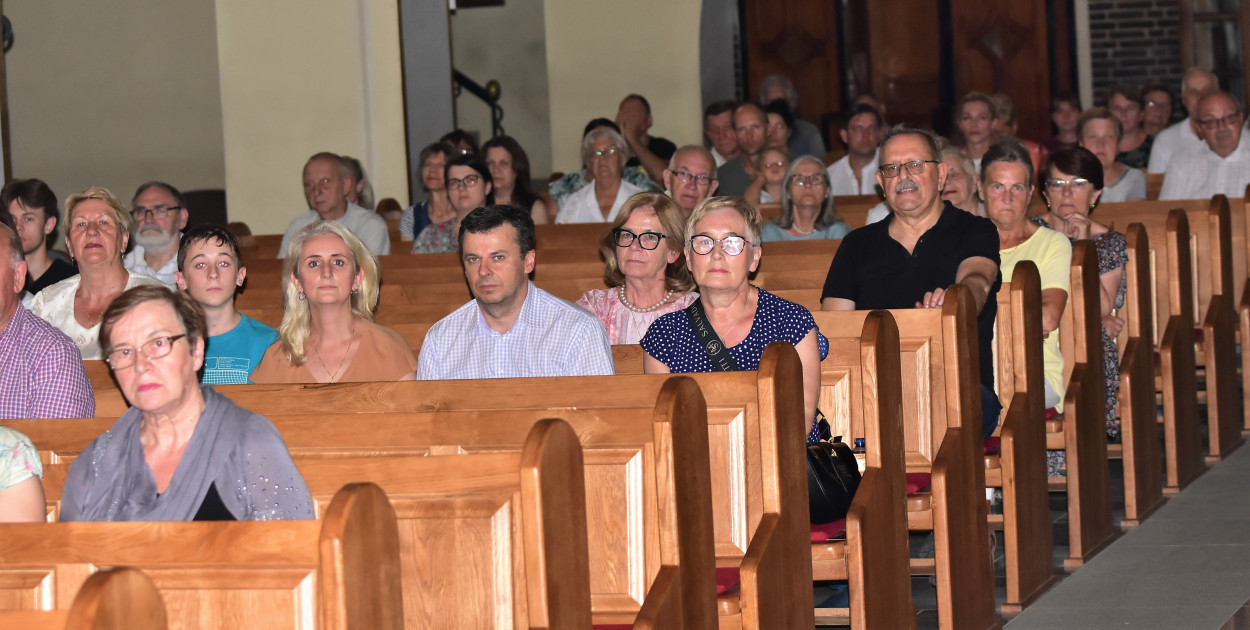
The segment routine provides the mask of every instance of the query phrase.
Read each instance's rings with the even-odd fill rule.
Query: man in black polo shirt
[[[882,145],[877,179],[893,212],[887,219],[850,232],[843,240],[831,264],[822,295],[822,310],[942,308],[946,287],[957,283],[970,289],[978,310],[978,333],[984,436],[993,432],[1001,408],[995,395],[991,343],[996,312],[996,295],[1001,284],[998,234],[993,222],[963,211],[940,199],[948,168],[942,163],[936,137],[930,132],[901,125],[892,128]]]

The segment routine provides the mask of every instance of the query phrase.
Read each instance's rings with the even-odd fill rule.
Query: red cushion
[[[906,488],[907,494],[914,494],[929,489],[931,482],[931,473],[906,473]]]
[[[999,454],[1001,449],[1001,439],[997,436],[992,436],[984,440],[983,447],[984,454],[988,455]]]
[[[811,525],[811,542],[823,542],[842,534],[846,531],[845,518],[825,524],[815,524]]]
[[[717,594],[722,594],[728,590],[738,585],[740,581],[739,572],[739,568],[735,567],[727,568],[716,568],[716,574]]]
[[[1044,413],[1044,420],[1052,420],[1058,418],[1061,414],[1058,409],[1054,408],[1047,408]]]

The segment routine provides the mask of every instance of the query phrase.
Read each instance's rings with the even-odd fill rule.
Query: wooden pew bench
[[[0,610],[0,628],[18,629],[67,630],[164,630],[167,626],[164,600],[150,579],[140,571],[129,568],[116,568],[97,571],[85,580],[69,608],[60,610]]]

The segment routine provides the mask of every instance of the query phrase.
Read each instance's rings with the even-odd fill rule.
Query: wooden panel
[[[1049,102],[1050,96],[1047,56],[1045,1],[1037,0],[1026,2],[998,2],[991,0],[975,0],[968,2],[951,2],[953,57],[956,61],[954,83],[957,98],[973,90],[1008,93],[1015,101],[1020,136],[1039,139],[1050,136]]]
[[[748,61],[747,100],[754,101],[758,98],[759,87],[764,78],[772,74],[787,76],[796,86],[800,95],[799,118],[818,123],[823,113],[840,110],[838,37],[834,3],[823,0],[747,0],[742,4],[746,32],[745,50]]]
[[[938,108],[941,92],[940,43],[938,23],[938,2],[915,2],[911,0],[872,0],[868,2],[855,2],[868,13],[871,32],[871,92],[885,104],[891,123],[903,122],[924,127],[932,126],[934,111]]]

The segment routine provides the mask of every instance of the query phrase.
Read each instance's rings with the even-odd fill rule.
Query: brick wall
[[[1182,73],[1179,39],[1179,17],[1177,0],[1090,0],[1089,14],[1094,97],[1095,102],[1084,106],[1105,105],[1106,87],[1117,82],[1131,82],[1140,85],[1150,81],[1163,81],[1172,88],[1174,101],[1174,118],[1183,117],[1179,100],[1179,86]]]

